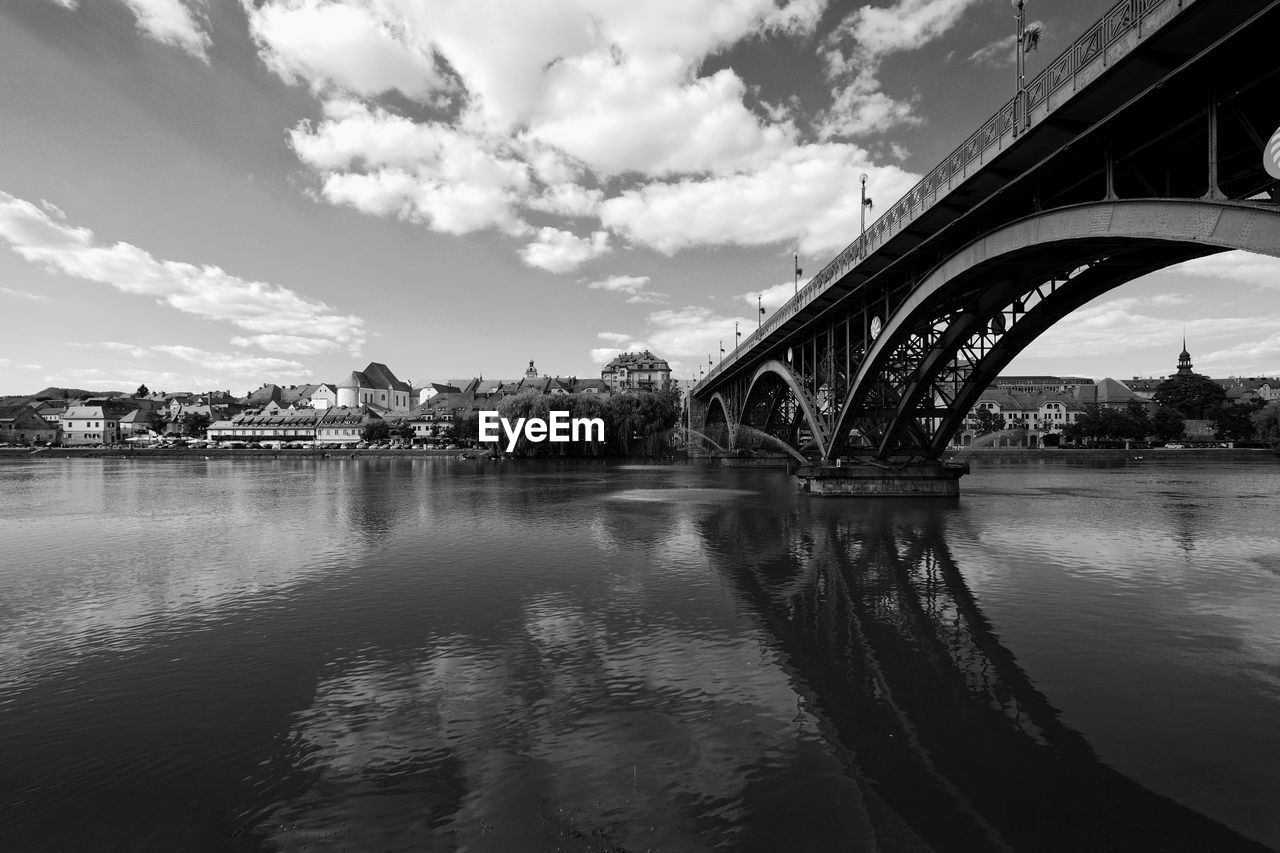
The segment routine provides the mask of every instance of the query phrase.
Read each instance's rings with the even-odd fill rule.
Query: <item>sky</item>
[[[859,177],[865,173],[874,218],[1014,94],[1010,0],[884,0],[870,4],[807,0],[80,0],[4,0],[0,15],[0,308],[7,334],[0,360],[0,394],[30,393],[49,385],[105,390],[250,390],[266,383],[336,382],[374,360],[416,384],[463,376],[520,377],[532,358],[541,374],[592,377],[619,351],[650,348],[685,379],[756,322],[757,293],[771,311],[792,293],[793,252],[810,275],[858,235]],[[1197,370],[1216,376],[1280,375],[1280,262],[1232,252],[1174,268],[1118,288],[1058,324],[1018,357],[1005,373],[1129,377],[1173,372],[1184,332]],[[1111,5],[1111,0],[1029,1],[1028,12],[1045,34],[1027,66],[1033,76]]]

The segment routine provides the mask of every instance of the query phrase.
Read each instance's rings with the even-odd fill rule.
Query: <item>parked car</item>
[[[1164,446],[1165,449],[1185,449],[1187,445],[1180,443],[1166,443]]]

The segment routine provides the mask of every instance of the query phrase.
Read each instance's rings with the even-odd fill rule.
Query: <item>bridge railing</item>
[[[1005,136],[1029,124],[1027,117],[1037,106],[1046,105],[1053,94],[1075,83],[1080,71],[1098,60],[1106,63],[1108,50],[1134,28],[1142,35],[1144,23],[1158,12],[1165,14],[1170,7],[1176,7],[1175,14],[1195,0],[1120,0],[1047,67],[1026,85],[1022,98],[1014,97],[913,187],[805,284],[795,296],[776,311],[717,365],[694,388],[695,392],[734,363],[739,352],[748,351],[810,303],[830,283],[842,277],[936,202],[941,191],[949,191],[956,176],[968,177],[970,167],[984,162],[990,149],[1003,150]]]

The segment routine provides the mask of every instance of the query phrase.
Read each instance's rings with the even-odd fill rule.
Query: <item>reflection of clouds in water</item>
[[[23,559],[0,565],[0,681],[18,685],[76,663],[88,653],[124,651],[154,640],[172,619],[198,623],[218,619],[227,609],[261,604],[263,596],[327,572],[342,563],[361,533],[351,527],[353,516],[371,517],[369,508],[355,508],[365,497],[358,485],[362,475],[350,466],[280,470],[272,463],[160,461],[145,463],[111,460],[93,472],[79,470],[74,463],[45,462],[52,477],[41,490],[25,490],[20,507],[6,494],[5,505],[14,509],[0,517],[0,542]],[[9,484],[10,471],[0,468],[0,490]],[[78,471],[79,477],[58,476]]]
[[[295,775],[309,781],[304,791],[281,802],[263,823],[273,842],[289,850],[340,831],[355,845],[372,849],[415,843],[497,850],[604,847],[690,849],[726,842],[750,788],[801,773],[830,787],[833,813],[822,817],[824,838],[833,823],[858,823],[859,794],[833,757],[815,762],[814,752],[825,752],[815,722],[799,708],[784,672],[765,657],[757,641],[618,621],[617,614],[589,610],[562,593],[535,596],[525,605],[522,631],[499,650],[479,650],[454,637],[413,662],[363,661],[320,683],[312,706],[297,716],[289,739]]]

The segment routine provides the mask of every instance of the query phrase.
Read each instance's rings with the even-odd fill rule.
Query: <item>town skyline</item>
[[[0,161],[0,303],[10,320],[10,345],[0,359],[2,393],[28,393],[49,386],[128,391],[137,386],[234,389],[337,380],[359,362],[381,360],[420,383],[461,375],[514,376],[531,356],[561,375],[593,376],[617,352],[651,348],[684,380],[754,327],[757,296],[771,313],[793,293],[793,251],[811,275],[857,235],[858,177],[867,173],[875,218],[1013,93],[1008,4],[965,0],[837,9],[819,1],[684,4],[675,18],[603,4],[532,4],[522,12],[546,45],[505,37],[490,45],[475,32],[515,32],[487,21],[488,6],[446,15],[429,4],[215,4],[22,0],[0,11],[0,68],[11,83],[0,95],[0,119],[12,130]],[[1046,333],[1004,372],[1125,378],[1168,375],[1184,324],[1200,372],[1220,377],[1280,375],[1280,264],[1229,252],[1146,277],[1099,298]],[[1030,11],[1045,26],[1041,50],[1028,58],[1033,75],[1111,3],[1089,0],[1064,11],[1041,3]]]

